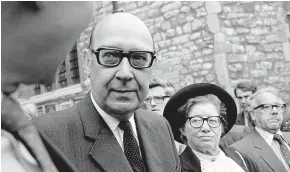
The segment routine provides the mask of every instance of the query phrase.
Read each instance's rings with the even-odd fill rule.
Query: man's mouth
[[[208,139],[212,139],[214,137],[212,136],[199,136],[199,138]]]
[[[130,97],[134,96],[134,95],[136,91],[134,90],[133,90],[125,89],[127,90],[123,89],[112,89],[111,92],[112,94],[119,98],[124,99],[128,99]]]
[[[112,89],[111,91],[117,92],[120,93],[135,92],[135,90],[133,89]]]
[[[278,122],[280,120],[278,119],[269,119],[270,122]]]

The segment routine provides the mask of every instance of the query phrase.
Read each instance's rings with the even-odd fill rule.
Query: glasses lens
[[[149,105],[151,101],[151,99],[153,98],[149,97],[144,100],[145,104]]]
[[[117,66],[115,65],[119,64],[121,58],[122,52],[117,50],[111,50],[103,49],[105,50],[100,50],[99,55],[99,61],[102,65],[109,66]]]
[[[266,112],[270,112],[272,109],[272,105],[268,104],[266,104],[262,106],[261,109]]]
[[[155,96],[154,99],[155,102],[158,103],[162,103],[163,101],[163,96]]]
[[[148,52],[132,52],[130,56],[130,62],[133,67],[142,68],[150,67],[150,66],[152,59],[152,54]]]
[[[219,117],[213,116],[214,117],[209,117],[207,121],[208,121],[208,124],[212,127],[216,127],[220,126],[221,121]]]
[[[190,119],[190,123],[192,127],[197,128],[201,127],[203,123],[203,119],[199,117],[194,117]]]
[[[286,105],[284,104],[280,104],[282,105],[277,105],[275,106],[277,110],[277,111],[282,112],[284,112],[286,107]]]

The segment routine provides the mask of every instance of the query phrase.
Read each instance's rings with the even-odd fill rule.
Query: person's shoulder
[[[33,118],[32,119],[33,124],[38,128],[50,128],[54,126],[60,126],[71,122],[71,120],[74,120],[77,115],[78,111],[77,112],[77,107],[76,105],[72,107],[64,110],[58,111],[57,111]]]
[[[163,116],[159,115],[156,113],[146,110],[142,109],[139,109],[135,112],[138,114],[142,115],[142,117],[143,119],[153,121],[153,122],[155,121],[159,122],[157,121],[161,122],[159,121],[164,121],[165,118]]]
[[[71,114],[73,114],[77,112],[77,105],[75,105],[69,108],[64,110],[56,111],[49,113],[33,118],[33,120],[42,120],[52,118],[52,119],[55,118],[65,118],[71,116]]]
[[[288,143],[289,145],[290,143],[290,132],[282,132],[282,134],[284,138]]]
[[[251,133],[249,134],[240,140],[236,142],[229,146],[230,147],[236,148],[238,149],[248,147],[251,145],[252,141],[252,137],[253,133]]]
[[[290,132],[282,132],[282,134],[287,140],[287,138],[290,139]]]
[[[147,110],[141,109],[140,109],[136,111],[136,113],[139,119],[140,119],[151,125],[151,126],[156,128],[168,130],[171,129],[171,128],[167,120],[162,116],[158,114]]]

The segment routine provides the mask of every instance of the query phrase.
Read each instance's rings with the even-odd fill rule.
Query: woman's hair
[[[187,118],[189,114],[189,112],[194,105],[198,104],[202,104],[209,103],[213,104],[216,108],[218,112],[222,118],[222,120],[221,120],[224,127],[224,131],[227,131],[228,125],[227,120],[226,107],[224,103],[220,101],[220,99],[216,96],[212,94],[206,94],[208,95],[200,96],[188,99],[186,103],[177,110],[181,113]]]

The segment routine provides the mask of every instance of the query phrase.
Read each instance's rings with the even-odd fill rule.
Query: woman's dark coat
[[[184,172],[201,172],[200,162],[198,158],[193,152],[190,147],[187,146],[183,153],[178,157],[180,157],[181,167],[181,171]],[[251,160],[247,155],[242,155],[245,163],[247,167],[246,168],[243,162],[243,161],[240,156],[236,153],[234,149],[225,149],[223,150],[225,154],[236,162],[241,167],[242,167],[245,172],[260,172],[260,171],[256,163]]]

